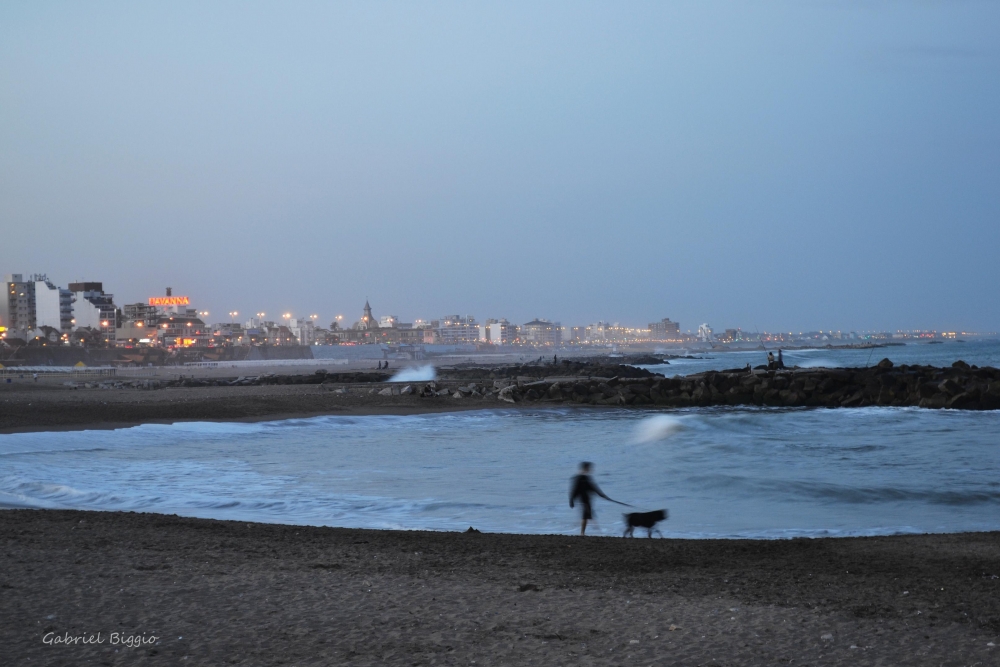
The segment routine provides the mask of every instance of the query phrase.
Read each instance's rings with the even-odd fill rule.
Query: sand
[[[422,398],[414,395],[382,396],[375,393],[389,385],[381,384],[348,386],[346,394],[335,393],[342,385],[278,385],[203,387],[170,387],[156,390],[128,389],[71,389],[60,384],[0,384],[0,433],[46,430],[118,428],[144,423],[170,423],[186,421],[258,421],[326,415],[411,414],[514,406],[493,399],[437,397]]]
[[[380,531],[223,522],[149,514],[7,509],[0,512],[0,648],[4,665],[634,665],[988,665],[1000,662],[994,643],[1000,642],[1000,533],[770,541],[703,541]],[[102,644],[45,644],[45,638],[98,635]],[[112,644],[112,634],[156,640],[138,647]]]

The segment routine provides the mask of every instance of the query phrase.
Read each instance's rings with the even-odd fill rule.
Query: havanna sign
[[[173,306],[190,305],[190,299],[186,296],[169,296],[165,297],[151,297],[147,300],[150,306]]]

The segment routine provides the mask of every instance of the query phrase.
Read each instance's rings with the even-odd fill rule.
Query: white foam
[[[427,365],[405,368],[395,374],[389,381],[392,382],[422,382],[436,380],[436,369],[432,364]]]
[[[657,415],[642,419],[636,427],[635,432],[636,441],[640,443],[646,443],[664,440],[683,429],[683,425],[679,419],[665,415]]]

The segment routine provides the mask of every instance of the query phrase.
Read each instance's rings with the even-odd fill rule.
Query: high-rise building
[[[479,340],[482,342],[488,342],[497,345],[510,344],[516,339],[517,335],[516,327],[504,318],[496,319],[491,318],[479,326],[480,335]]]
[[[447,344],[475,343],[479,338],[479,327],[474,317],[470,315],[463,316],[455,315],[449,315],[432,322],[432,327],[436,333],[436,342]]]
[[[9,274],[5,276],[3,297],[0,301],[0,326],[6,330],[1,332],[4,337],[25,339],[28,332],[36,327],[35,318],[34,282],[24,280],[22,274]]]
[[[560,345],[562,341],[562,329],[560,323],[536,318],[536,319],[521,326],[521,336],[525,342],[537,345]]]
[[[73,293],[69,290],[55,286],[44,274],[37,274],[31,277],[34,284],[35,319],[35,328],[46,326],[59,331],[63,334],[69,334],[73,328],[73,308],[74,298]]]
[[[116,340],[119,315],[118,311],[113,301],[113,295],[104,293],[102,282],[77,282],[68,284],[69,291],[75,296],[73,311],[74,327],[77,329],[85,327],[101,331],[103,341],[113,344]]]
[[[615,343],[628,341],[628,329],[619,323],[611,323],[599,321],[586,327],[586,340],[590,342],[603,343]]]
[[[663,320],[649,324],[650,334],[651,339],[659,341],[676,340],[680,339],[680,332],[679,323],[673,322],[668,318],[664,318]]]

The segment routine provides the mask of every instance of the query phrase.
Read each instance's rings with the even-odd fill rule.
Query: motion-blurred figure
[[[576,500],[580,502],[582,514],[581,537],[585,534],[588,521],[593,518],[593,514],[591,496],[595,494],[607,500],[612,500],[602,492],[594,482],[590,475],[593,466],[591,462],[585,461],[580,464],[580,472],[572,480],[569,503],[571,508],[575,507]]]

